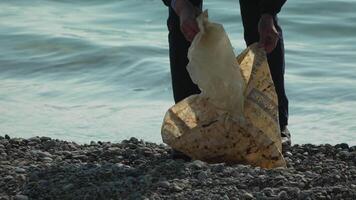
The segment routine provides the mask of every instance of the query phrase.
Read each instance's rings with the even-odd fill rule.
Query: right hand
[[[180,20],[180,27],[181,31],[186,39],[187,40],[191,42],[199,31],[198,22],[197,24],[196,18],[201,12],[201,10],[193,6],[190,2],[185,0],[181,0],[176,2],[176,12],[179,16]]]

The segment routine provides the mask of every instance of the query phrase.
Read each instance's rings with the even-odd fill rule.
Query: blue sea
[[[85,143],[96,140],[117,142],[134,136],[149,141],[161,143],[160,128],[165,112],[173,103],[169,66],[166,20],[167,16],[167,8],[159,0],[0,0],[0,135],[8,134],[12,137],[31,137],[37,135]],[[356,0],[289,0],[278,17],[284,30],[286,54],[286,86],[290,104],[290,115],[289,128],[292,134],[293,143],[328,143],[333,144],[345,142],[356,146]],[[204,8],[209,10],[211,20],[223,24],[237,53],[245,48],[238,1],[218,0],[206,0]]]

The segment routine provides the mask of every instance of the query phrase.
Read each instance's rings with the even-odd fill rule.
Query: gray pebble
[[[198,180],[203,181],[205,181],[208,177],[208,176],[207,172],[203,171],[201,171],[198,175]]]
[[[158,182],[158,185],[159,187],[168,188],[170,187],[170,183],[167,181],[162,181]]]
[[[281,199],[288,199],[288,195],[286,191],[282,191],[278,193],[278,197]]]
[[[32,142],[37,143],[41,142],[40,138],[38,137],[32,137],[28,139],[28,140]]]
[[[31,153],[32,154],[36,156],[43,157],[52,157],[52,154],[48,153],[50,152],[46,152],[39,150],[32,150]]]
[[[290,151],[286,151],[285,154],[285,156],[290,157],[294,156],[293,155]]]
[[[52,162],[54,160],[52,158],[48,157],[44,157],[41,159],[45,162]]]
[[[189,164],[193,167],[200,169],[206,166],[206,163],[202,161],[198,160],[196,160],[190,163],[192,164]]]
[[[14,177],[10,175],[8,175],[3,178],[6,182],[7,181],[14,179]]]
[[[24,195],[17,195],[13,198],[16,200],[28,200],[29,199],[28,196]]]
[[[16,167],[15,170],[16,173],[24,173],[27,171],[25,169],[18,167]]]
[[[229,196],[227,194],[226,193],[223,197],[224,200],[230,200]]]
[[[50,137],[42,136],[44,137],[40,137],[40,139],[42,142],[51,140],[51,138]]]
[[[242,199],[250,200],[254,199],[254,196],[250,193],[248,192],[244,192],[242,196],[244,198]]]
[[[178,192],[182,191],[183,189],[179,186],[175,184],[174,183],[173,188],[174,190]]]
[[[62,189],[65,191],[71,190],[73,187],[74,189],[74,185],[72,183],[68,183],[70,184],[64,185]]]

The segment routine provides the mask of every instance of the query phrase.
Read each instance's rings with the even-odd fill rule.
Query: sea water
[[[84,143],[94,140],[110,141],[114,142],[133,137],[155,142],[161,143],[160,128],[166,110],[173,104],[168,55],[167,29],[166,27],[167,9],[160,0],[0,0],[0,135],[8,134],[13,137],[45,136]],[[301,0],[295,1],[289,0],[285,5],[279,16],[284,32],[286,55],[286,89],[290,102],[290,113],[289,128],[292,134],[293,143],[337,143],[346,142],[352,145],[356,143],[356,0]],[[203,8],[208,9],[211,20],[223,24],[230,37],[236,52],[240,52],[245,48],[238,1],[218,0],[206,0]]]

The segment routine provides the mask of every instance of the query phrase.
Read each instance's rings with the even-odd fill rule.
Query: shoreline
[[[349,147],[346,143],[334,145],[314,145],[310,144],[294,145],[283,153],[287,162],[288,168],[280,168],[269,170],[243,165],[209,164],[199,161],[193,161],[175,160],[171,158],[170,148],[166,145],[147,142],[133,138],[116,143],[106,142],[92,142],[88,144],[82,144],[43,137],[35,137],[27,139],[19,138],[11,138],[7,135],[4,137],[0,136],[0,200],[53,199],[356,199],[356,146]]]

